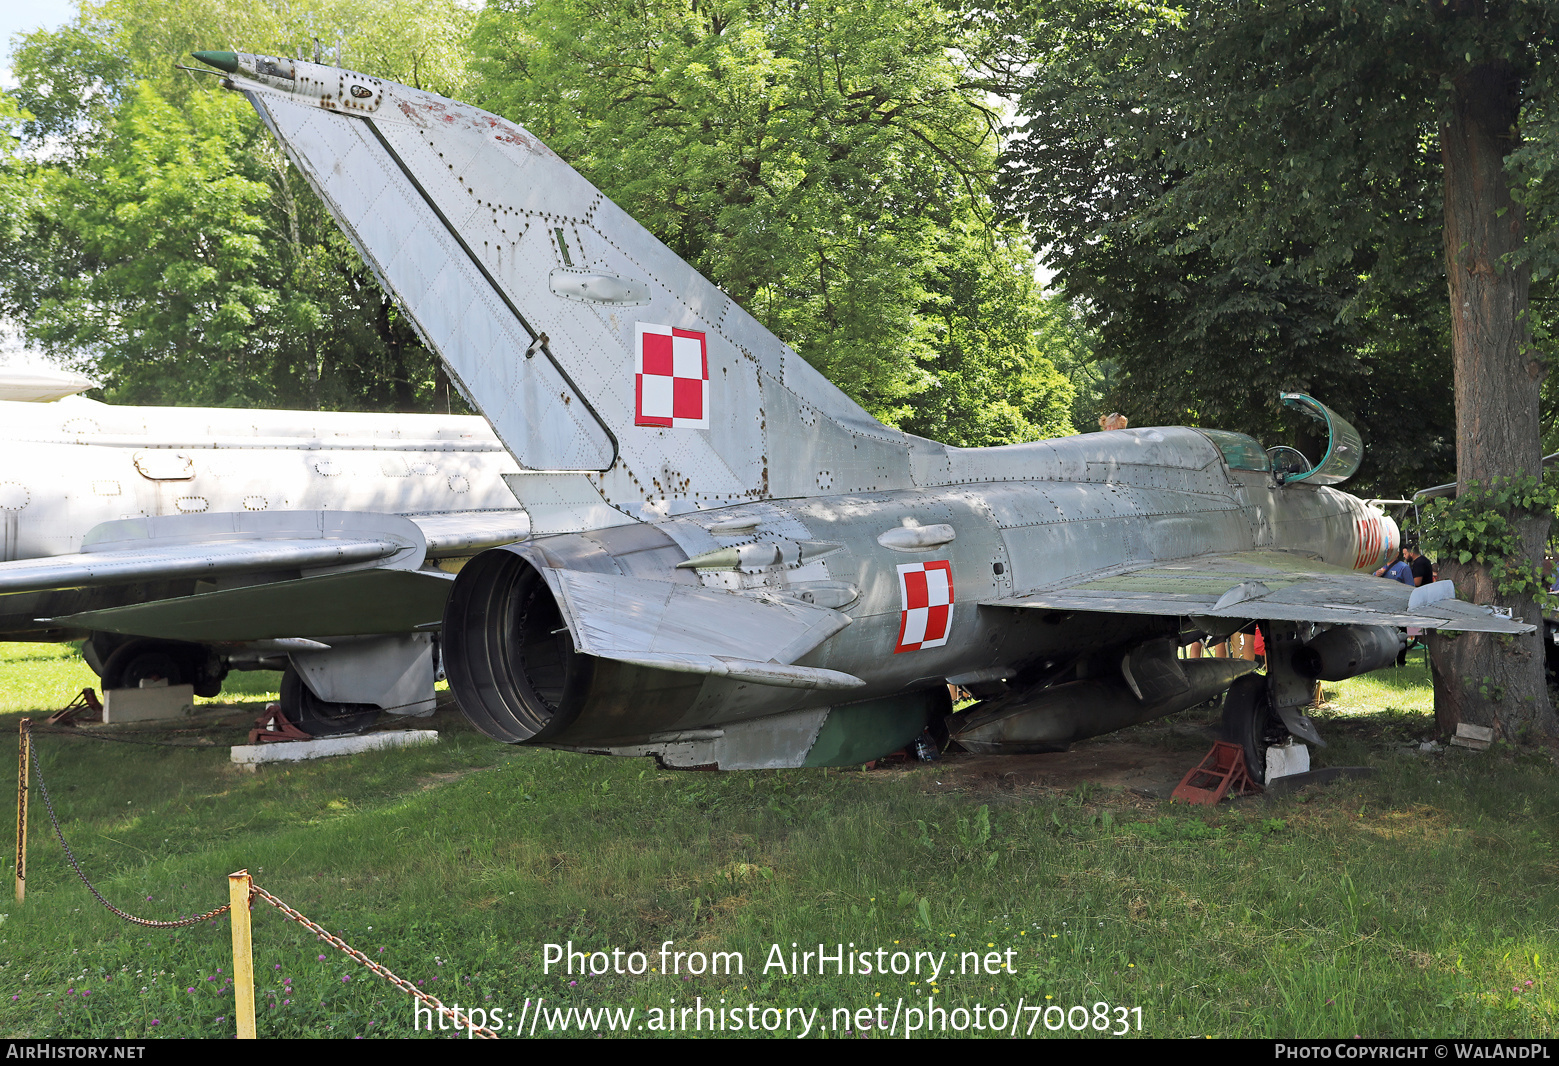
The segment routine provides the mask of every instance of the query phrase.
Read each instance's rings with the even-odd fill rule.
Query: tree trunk
[[[1491,477],[1541,473],[1539,392],[1543,369],[1532,347],[1527,317],[1530,268],[1511,262],[1525,241],[1523,209],[1511,196],[1503,159],[1516,145],[1520,79],[1502,64],[1484,64],[1455,78],[1455,104],[1441,131],[1444,172],[1445,249],[1453,334],[1458,479],[1464,489],[1470,479],[1486,484]],[[1538,633],[1515,639],[1482,634],[1436,635],[1431,639],[1437,726],[1448,733],[1461,721],[1494,727],[1507,741],[1527,741],[1559,731],[1545,682],[1540,611],[1530,595],[1500,595],[1487,568],[1442,560],[1441,577],[1456,580],[1459,593],[1475,602],[1511,607],[1515,616],[1538,626]],[[1541,560],[1550,516],[1520,515],[1517,524],[1527,557]]]

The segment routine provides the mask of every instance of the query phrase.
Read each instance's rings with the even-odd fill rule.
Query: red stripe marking
[[[928,642],[944,639],[947,635],[951,604],[929,607],[929,614],[924,641]]]

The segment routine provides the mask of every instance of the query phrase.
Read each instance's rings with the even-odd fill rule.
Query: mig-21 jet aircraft
[[[1521,634],[1533,627],[1455,599],[1448,582],[1415,589],[1370,575],[1397,547],[1397,526],[1379,510],[1332,487],[1358,468],[1361,438],[1338,414],[1306,395],[1284,400],[1324,424],[1330,445],[1318,463],[1234,433],[1174,427],[1125,430],[977,450],[951,447],[889,428],[870,416],[524,129],[469,105],[339,68],[249,53],[197,53],[245,95],[521,467],[505,479],[531,518],[531,539],[478,554],[455,578],[441,629],[446,669],[462,710],[489,737],[585,752],[657,756],[665,765],[730,769],[858,764],[904,746],[929,727],[978,752],[1039,752],[1190,707],[1226,691],[1226,718],[1259,778],[1267,745],[1290,735],[1321,743],[1305,714],[1314,679],[1350,677],[1393,661],[1404,625]],[[1269,656],[1264,676],[1240,660],[1179,658],[1182,642],[1223,635],[1260,624]],[[950,716],[949,683],[967,687],[981,702]]]

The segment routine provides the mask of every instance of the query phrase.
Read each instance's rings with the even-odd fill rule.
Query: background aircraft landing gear
[[[1249,674],[1235,680],[1224,697],[1221,735],[1223,740],[1240,745],[1244,750],[1248,774],[1259,784],[1266,784],[1266,751],[1269,746],[1279,745],[1291,735],[1281,719],[1273,709],[1268,679],[1265,675]]]
[[[295,667],[289,665],[283,673],[280,691],[280,704],[282,712],[294,725],[313,736],[325,736],[358,732],[372,725],[380,715],[380,708],[371,704],[337,703],[319,699],[303,681]]]
[[[99,655],[86,655],[88,663],[98,670],[103,690],[140,687],[142,681],[166,680],[169,686],[192,684],[196,696],[213,697],[219,694],[225,671],[207,649],[199,645],[144,639],[131,639],[113,646],[105,656],[101,652],[101,641],[94,639]]]

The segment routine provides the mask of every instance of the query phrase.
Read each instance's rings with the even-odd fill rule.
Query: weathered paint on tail
[[[740,501],[910,487],[910,437],[880,424],[524,129],[469,105],[332,67],[240,53],[232,58],[230,85],[244,91],[390,292],[401,302],[469,400],[483,413],[526,472],[509,478],[539,532],[557,532],[647,520]]]

